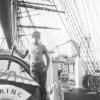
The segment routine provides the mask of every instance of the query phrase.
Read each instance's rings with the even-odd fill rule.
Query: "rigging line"
[[[69,35],[70,39],[71,37],[71,35],[70,35],[68,30],[61,16],[59,12],[58,13],[59,17],[62,22],[63,25],[66,30],[66,31]],[[55,5],[55,2],[52,0],[54,4]],[[56,9],[57,10],[58,10],[57,7],[55,7]]]
[[[93,51],[95,51],[93,46],[93,42],[91,41],[91,44],[92,46],[91,46],[92,48],[89,49],[92,52],[92,55],[93,55]],[[94,57],[94,60],[97,66],[98,66],[97,60],[99,59],[95,60],[95,58],[97,58],[97,56],[94,53],[95,57]],[[93,51],[92,50],[93,50]]]
[[[68,29],[70,32],[68,33],[70,33],[72,38],[74,39],[71,39],[75,41],[74,38],[75,37],[71,34],[72,32],[71,33],[72,27],[70,27],[70,21],[69,21],[71,17],[72,16],[68,16],[68,14],[65,14],[64,16],[67,23]],[[61,4],[60,1],[59,3]],[[75,32],[74,30],[73,33]],[[62,5],[62,7],[63,7],[63,6]],[[65,11],[66,11],[66,10],[65,9]],[[68,12],[67,11],[67,13],[68,13]]]
[[[71,26],[72,24],[70,22],[71,18],[71,14],[70,16],[68,11],[67,10],[67,14],[69,18],[68,20],[68,18],[65,20],[69,22],[67,23]],[[71,30],[73,30],[73,33],[75,33],[75,30],[72,29],[74,27],[71,27]],[[62,6],[63,8],[63,5]]]
[[[87,21],[86,10],[85,9],[83,0],[82,0],[83,8],[85,15],[86,20],[88,29],[90,30],[89,28],[88,19]],[[92,40],[91,42],[93,50],[94,52],[93,44]],[[98,59],[96,55],[95,57]],[[95,0],[93,0],[93,1],[94,1]],[[94,3],[93,2],[93,4],[94,4]],[[89,34],[90,34],[90,33],[89,32]],[[96,61],[96,63],[97,63],[97,62]]]
[[[88,53],[89,51],[87,53],[89,54],[91,53]],[[91,56],[90,55],[90,57],[91,57]],[[93,59],[93,56],[92,57]]]
[[[25,80],[29,80],[29,79],[26,74],[26,72],[23,72],[25,79]]]
[[[62,30],[59,28],[55,28],[43,26],[32,26],[26,25],[28,26],[24,25],[18,25],[18,27],[28,28],[32,29],[30,28],[34,28],[45,29],[58,30]]]
[[[55,12],[55,13],[59,12],[64,14],[66,12],[62,11],[56,11],[55,9],[51,9],[47,7],[42,7],[38,6],[28,5],[29,4],[24,5],[20,3],[20,4],[17,5],[23,8],[27,7],[27,8],[39,10],[50,12]]]
[[[22,47],[23,45],[23,50],[25,50],[25,46],[20,36],[20,42]]]
[[[18,19],[18,16],[20,16],[22,14],[20,13],[20,15],[18,15],[18,13],[19,12],[21,12],[21,10],[21,8],[20,10],[18,6],[17,5],[17,16],[16,14],[17,21],[17,25],[20,24],[20,19]],[[17,26],[17,29],[16,34],[17,32],[16,36],[17,42],[16,40],[18,46],[19,44],[19,37],[18,39],[19,33],[19,28]],[[17,1],[18,3],[18,0]]]
[[[51,0],[43,0],[41,1],[46,1],[50,3],[51,4],[52,3]]]
[[[73,0],[77,11],[78,15],[80,19],[80,21],[84,29],[86,28],[84,28],[85,26],[85,24],[83,20],[84,25],[83,26],[82,21],[79,11],[79,9],[76,3],[76,0]],[[91,46],[89,49],[90,51],[93,59],[94,59],[95,63],[96,62],[93,55],[92,49],[91,51],[90,48],[91,50]],[[98,65],[97,64],[97,66],[98,66]]]
[[[91,22],[92,26],[93,24],[92,28],[94,29],[94,27],[97,34],[96,26],[95,28],[94,21],[93,16],[92,16],[90,7],[88,2],[87,1],[87,0],[86,1],[86,6],[88,10],[89,15]]]
[[[21,41],[21,37],[19,33],[20,42],[20,44],[21,42],[24,47],[25,49],[25,47],[22,40]],[[25,36],[25,38],[28,44],[29,44],[28,38]],[[24,31],[23,28],[21,28],[24,34],[26,33]]]
[[[83,3],[84,0],[82,0],[82,5],[85,16],[86,23],[87,23],[88,30],[90,30],[87,17],[86,10],[84,5],[84,1]]]
[[[69,41],[66,41],[66,42],[60,45],[61,46],[65,44],[65,43]],[[70,33],[71,33],[71,32],[70,31]],[[73,40],[73,39],[72,38],[72,40]],[[58,46],[57,45],[57,47],[58,47]],[[77,51],[78,51],[78,50],[77,49]],[[81,59],[82,59],[82,58],[81,57]],[[85,69],[86,69],[86,68],[85,67]]]
[[[17,27],[18,35],[17,34],[18,41],[17,45],[18,43],[18,47],[20,45],[20,41],[19,38],[20,40],[19,34],[20,36],[20,29],[21,28]],[[20,20],[19,18],[17,22],[17,26],[20,25]],[[18,15],[17,14],[17,19],[19,15],[20,17],[21,16],[21,13]],[[19,10],[16,11],[22,12],[21,11],[21,10],[20,8]]]
[[[29,44],[28,38],[25,36],[27,43]],[[25,35],[26,35],[23,29],[24,28],[21,28],[24,34]],[[20,25],[21,24],[20,19],[18,24]],[[21,13],[20,16],[22,16]],[[20,35],[21,34],[18,35],[19,37]],[[19,27],[18,29],[20,30]],[[20,37],[20,38],[21,38],[22,37]]]
[[[17,17],[20,18],[26,18],[30,16],[23,16],[21,17]],[[35,15],[30,15],[31,17],[34,16],[41,15],[39,14],[33,14]]]
[[[96,31],[96,28],[94,24],[94,21],[93,21],[94,19],[93,19],[93,16],[90,16],[91,24],[93,25],[92,27],[95,28],[96,33],[99,33]],[[86,4],[87,4],[88,11],[90,13],[89,15],[91,15],[91,13],[89,9],[90,9],[90,6],[88,6],[89,5],[88,2]],[[92,45],[93,45],[93,42],[92,42]],[[94,26],[94,27],[93,26]],[[94,48],[93,48],[94,49]]]
[[[2,73],[0,70],[0,77],[1,77],[5,74],[7,74],[5,73],[9,70],[4,70]]]
[[[89,58],[91,62],[90,55],[89,57]],[[85,42],[82,42],[83,46],[84,44],[83,43]],[[86,53],[87,53],[87,52],[86,51]]]
[[[24,29],[22,27],[22,30],[24,34],[25,35],[26,35]],[[28,38],[25,36],[26,39],[29,45],[29,43]]]
[[[4,37],[1,43],[0,47],[1,49],[4,42],[5,38],[4,40]]]
[[[70,35],[70,37],[71,37],[71,36]],[[84,64],[85,64],[85,63],[84,62]]]
[[[32,13],[34,14],[30,15],[30,16],[41,15],[38,13]],[[19,12],[18,15],[21,14],[23,14],[22,12]],[[24,16],[21,17],[28,17],[24,14]],[[32,12],[30,10],[27,12]],[[25,13],[27,13],[26,10]],[[19,18],[21,18],[20,16]]]
[[[98,17],[98,14],[96,9],[95,2],[96,1],[92,0],[93,5],[94,7],[95,13],[98,19],[98,21],[97,21],[99,24],[100,26],[100,21]],[[92,44],[93,46],[93,41]],[[93,47],[93,49],[94,49],[94,48]]]
[[[97,57],[97,55],[95,56],[97,58],[97,61],[99,61],[99,58]],[[91,41],[91,45],[93,45],[93,42]],[[94,52],[95,51],[94,48],[92,48]],[[95,63],[98,65],[98,62]],[[93,46],[92,46],[93,47]]]
[[[72,33],[71,30],[72,30],[74,34],[75,32],[75,30],[71,29],[74,27],[71,27],[70,18],[71,17],[68,13],[68,11],[66,15],[68,15],[69,19],[67,17],[66,21],[68,22],[67,25],[68,23],[70,33]],[[74,38],[74,37],[76,37],[71,34],[73,37],[74,42],[75,41]],[[65,15],[64,17],[66,17]],[[62,6],[63,8],[63,5]]]
[[[68,31],[66,26],[60,14],[58,13],[59,16],[65,28],[71,39],[72,39],[70,33],[69,35],[69,31]],[[56,3],[52,0],[54,4]],[[56,7],[56,9],[57,9],[57,8]]]
[[[26,4],[31,4],[32,6],[32,4],[44,6],[48,6],[55,7],[55,5],[51,5],[51,3],[49,6],[49,4],[37,3],[29,2],[25,1]],[[18,3],[23,3],[20,1],[18,1]]]
[[[100,19],[98,18],[98,14],[96,9],[95,2],[96,1],[92,0],[93,5],[94,7],[95,13],[97,17],[98,20],[97,21],[99,24],[100,26]]]
[[[34,28],[32,29],[36,30],[36,28],[33,23],[31,18],[29,14],[29,12],[27,12],[28,15],[31,22],[33,26],[34,27],[28,27],[30,28]],[[26,9],[26,11],[28,11],[27,7],[25,7]],[[48,27],[44,27],[46,30],[46,28],[49,29]],[[37,28],[41,28],[42,27],[37,27]],[[54,29],[56,28],[52,28],[50,29]],[[26,26],[23,27],[26,28]],[[22,0],[22,1],[23,1],[24,0]],[[24,5],[25,5],[25,4],[24,3]]]
[[[90,31],[89,26],[86,14],[86,10],[85,9],[83,0],[82,0],[83,8],[85,15],[86,20],[88,29],[89,29]],[[94,52],[93,44],[92,40],[91,42],[93,50]],[[96,58],[98,57],[96,56],[95,56]],[[93,0],[93,1],[94,1],[95,0]],[[90,34],[90,33],[89,32],[89,34]]]
[[[25,7],[27,14],[32,25],[34,26],[34,24],[30,16],[28,9],[26,8],[24,0],[22,0],[23,3]],[[32,29],[37,30],[35,28]]]
[[[19,36],[29,36],[33,34],[31,34],[19,34]]]
[[[78,53],[80,56],[79,57],[81,58],[82,63],[84,63],[82,64],[86,72],[88,70],[88,71],[91,74],[91,72],[88,67],[88,69],[86,63],[84,61],[82,57],[82,52],[81,55],[80,55],[80,52],[75,44],[76,49],[77,49]],[[85,64],[83,65],[83,64]],[[85,66],[84,65],[85,65]]]
[[[23,13],[21,14],[26,13],[28,13],[26,11],[22,11],[17,14]],[[32,11],[36,12],[38,10],[33,10],[35,9],[28,11],[30,12],[34,12]]]
[[[63,4],[62,7],[64,7]],[[68,12],[67,11],[67,13],[68,13]],[[69,15],[69,17],[70,17],[70,16]],[[75,37],[75,36],[74,35],[74,37]]]
[[[48,13],[47,16],[41,16],[41,20],[42,18],[41,22],[43,23],[43,27],[44,26],[49,24],[45,22],[48,22],[44,19],[49,18]],[[46,34],[46,38],[48,41],[49,38]],[[43,34],[47,33],[47,30],[44,30],[45,33]],[[47,41],[47,46],[49,44]],[[39,10],[39,12],[40,12],[40,11]],[[42,41],[42,40],[41,39],[41,41]]]
[[[85,22],[81,20],[83,20],[83,19],[80,15],[80,11],[76,2],[76,0],[73,0],[75,7],[77,11],[77,13],[79,17],[81,24],[85,31],[86,27]],[[85,13],[85,15],[86,15],[86,14]]]
[[[75,18],[77,22],[78,25],[77,30],[79,28],[78,32],[80,29],[81,33],[79,32],[79,35],[81,37],[82,40],[81,33],[83,33],[83,31],[81,30],[81,27],[80,27],[77,17],[74,15]],[[95,70],[95,68],[92,61],[91,60],[90,55],[89,58]],[[85,48],[84,42],[83,44]],[[71,9],[73,8],[71,7]],[[71,6],[71,5],[69,4]],[[73,13],[74,14],[74,12]],[[67,2],[66,2],[67,3]],[[73,11],[73,10],[72,10]],[[83,42],[83,41],[82,41]]]
[[[29,44],[28,38],[25,36],[27,43]],[[22,32],[23,30],[24,35],[26,35],[24,30],[21,26]],[[19,20],[19,26],[21,24]],[[20,34],[19,35],[20,37]]]
[[[20,31],[19,27],[18,29],[17,27],[17,32],[18,34],[17,35],[18,41],[17,42],[19,46],[19,36],[18,38]]]
[[[69,37],[71,37],[67,28],[59,12],[58,13],[59,17],[62,22],[63,25],[66,30],[66,31],[69,35]],[[54,4],[55,5],[55,4],[54,0],[52,0]],[[57,7],[55,7],[56,9],[57,10],[58,10]]]
[[[14,77],[11,75],[13,71],[11,71],[7,73],[7,79],[8,81],[10,77],[11,79],[11,76]]]
[[[24,79],[22,75],[21,74],[21,73],[24,74],[21,72],[19,72],[20,80],[21,78],[21,83],[24,83]]]
[[[89,71],[89,67],[88,69],[87,66],[82,57],[80,54],[80,50],[79,51],[76,45],[75,46],[76,48],[80,58],[81,58],[82,64],[84,68],[85,72],[86,71],[88,70],[89,74],[91,74],[90,69]],[[78,48],[80,49],[80,47]]]
[[[22,0],[23,3],[25,7],[27,14],[32,25],[34,25],[29,13],[28,9],[26,8],[24,0]]]
[[[76,2],[76,0],[73,0],[77,13],[82,26],[84,31],[88,31],[86,30],[86,26],[85,23],[83,19],[80,15],[80,11]]]
[[[17,76],[16,71],[12,71],[12,73],[14,74],[10,76],[13,76],[14,75],[15,78],[14,79],[15,83],[16,81]]]
[[[81,16],[80,17],[79,9],[76,2],[76,0],[73,0],[76,7],[78,14],[79,15],[81,23],[82,22],[82,20],[81,20]],[[92,51],[91,48],[89,49],[92,55],[92,57],[94,60],[96,62],[94,58],[94,56]],[[85,22],[84,25],[82,24],[82,26],[85,26]],[[84,21],[83,21],[84,22]],[[92,41],[91,41],[92,42]],[[97,63],[96,63],[97,64]],[[97,66],[98,66],[98,65]]]
[[[25,46],[20,36],[20,41],[21,49],[23,47],[24,50],[25,48]]]

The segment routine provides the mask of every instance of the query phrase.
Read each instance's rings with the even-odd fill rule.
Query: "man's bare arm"
[[[47,66],[46,64],[47,69],[48,69],[50,62],[50,60],[47,49],[46,49],[44,45],[44,53],[46,57],[47,61]]]
[[[16,53],[22,58],[24,59],[28,54],[29,51],[27,49],[24,53],[24,54],[20,52],[16,47],[15,49]]]

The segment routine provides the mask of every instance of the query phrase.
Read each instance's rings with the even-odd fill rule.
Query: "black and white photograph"
[[[100,0],[0,0],[0,100],[99,100],[100,98],[100,32],[100,10],[99,12],[100,6]]]

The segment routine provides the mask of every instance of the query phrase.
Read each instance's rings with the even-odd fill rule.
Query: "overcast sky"
[[[42,42],[46,45],[49,50],[55,48],[56,45],[59,45],[65,42],[66,41],[70,40],[69,34],[66,31],[65,27],[64,27],[62,22],[58,14],[58,13],[42,11],[41,10],[39,11],[34,11],[29,14],[31,15],[35,15],[31,17],[33,18],[32,19],[35,25],[38,26],[44,26],[56,28],[60,28],[60,30],[50,30],[36,29],[41,32],[42,38]],[[97,54],[99,58],[100,54],[100,27],[99,29],[100,23],[100,10],[99,12],[100,6],[100,0],[70,0],[73,6],[73,1],[75,1],[77,5],[79,13],[81,16],[82,23],[84,23],[85,27],[85,32],[84,34],[88,36],[90,34],[92,42],[93,42],[94,49],[96,50],[94,50]],[[51,3],[52,5],[52,0],[35,0],[33,1],[35,2],[45,3],[49,4]],[[30,24],[30,22],[28,18],[26,17],[27,18],[23,18],[22,23],[28,25]],[[60,5],[59,2],[61,0],[54,0],[59,10],[62,10]],[[33,29],[28,29],[30,30],[26,30],[24,31],[28,34],[31,34],[33,31]],[[31,41],[31,36],[27,36],[28,40]],[[23,38],[23,40],[28,46],[28,43],[24,41],[27,39]],[[0,27],[0,33],[2,36],[2,30]],[[25,0],[26,1],[32,1],[34,0]],[[63,14],[59,14],[62,16],[63,16]],[[63,0],[65,1],[67,0]],[[0,42],[2,42],[1,40]]]

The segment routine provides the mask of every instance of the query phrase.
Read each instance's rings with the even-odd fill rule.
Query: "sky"
[[[48,50],[52,50],[58,46],[62,44],[67,45],[66,43],[65,42],[71,39],[62,22],[60,17],[63,17],[63,20],[67,27],[67,23],[65,22],[64,15],[60,13],[60,15],[58,13],[52,12],[50,12],[38,10],[36,11],[32,11],[31,10],[30,15],[34,15],[32,17],[33,23],[37,26],[44,26],[58,28],[61,30],[56,30],[44,29],[46,30],[41,29],[37,29],[41,34],[42,39],[41,40],[46,46]],[[100,0],[75,0],[70,0],[70,2],[74,8],[76,6],[73,3],[73,1],[75,1],[76,2],[79,13],[80,14],[82,23],[85,25],[84,34],[84,35],[92,37],[91,38],[91,40],[94,48],[93,53],[94,51],[96,55],[100,60],[100,45],[99,47],[100,41],[100,27],[99,29],[100,23],[100,10],[99,12],[100,6]],[[41,3],[52,4],[53,2],[53,0],[34,0],[34,3],[35,2]],[[29,25],[31,24],[28,18],[26,17],[27,18],[23,18],[21,22],[23,24]],[[55,4],[56,4],[58,9],[61,10],[62,10],[62,7],[60,5],[60,0],[54,0]],[[34,30],[32,29],[25,29],[25,34],[32,34]],[[23,36],[22,39],[26,45],[27,48],[28,42],[26,41],[26,37]],[[32,41],[31,36],[27,36],[28,41],[30,42]],[[80,19],[77,14],[77,12],[75,8],[74,10],[78,18],[79,19]],[[1,35],[3,33],[1,28],[0,27],[0,31]],[[29,2],[32,1],[33,1],[33,0],[24,0]],[[66,45],[65,50],[67,49],[67,46]],[[1,39],[0,42],[1,43],[2,43]],[[67,0],[62,0],[65,1]],[[24,9],[23,11],[25,11]]]
[[[96,52],[96,57],[97,55],[100,61],[100,44],[99,46],[100,42],[100,26],[99,28],[100,24],[100,10],[99,12],[100,6],[100,0],[75,0],[77,3],[80,10],[81,15],[84,22],[86,26],[87,34],[89,33],[91,37],[92,42],[94,49],[93,53],[94,52]]]
[[[70,40],[67,38],[69,38],[68,34],[66,32],[64,27],[63,26],[61,19],[59,17],[58,13],[54,12],[41,11],[38,11],[34,12],[30,12],[30,15],[35,14],[33,13],[41,14],[33,17],[32,16],[33,21],[36,26],[44,26],[56,28],[58,28],[61,30],[52,30],[48,29],[50,30],[46,29],[48,30],[44,29],[46,30],[38,29],[37,30],[42,33],[41,34],[42,39],[41,39],[44,44],[46,45],[49,50],[55,48],[55,46],[63,43],[68,40]],[[22,20],[23,24],[26,24],[23,22],[25,22],[27,21],[23,21]],[[30,33],[34,32],[33,31],[32,29]],[[27,34],[29,33],[27,32],[26,32]],[[40,1],[42,0],[37,0]],[[27,18],[25,19],[27,20]],[[25,20],[24,18],[23,20]]]

